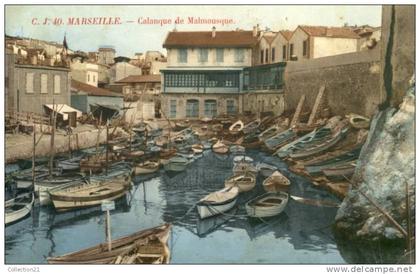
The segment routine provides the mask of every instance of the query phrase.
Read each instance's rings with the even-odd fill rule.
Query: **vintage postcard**
[[[415,5],[62,5],[10,5],[5,5],[4,46],[4,188],[4,260],[9,272],[38,272],[26,264],[48,268],[48,264],[220,264],[329,265],[322,272],[412,272],[415,254]],[[372,264],[386,265],[378,270]]]

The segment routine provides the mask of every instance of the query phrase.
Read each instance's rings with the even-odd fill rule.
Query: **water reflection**
[[[202,157],[194,162],[183,172],[169,175],[162,170],[155,174],[133,178],[134,186],[126,197],[118,202],[115,210],[111,213],[112,235],[115,238],[166,222],[170,222],[174,225],[170,242],[172,257],[171,263],[340,263],[344,262],[336,247],[329,225],[333,222],[336,209],[316,207],[302,204],[290,200],[286,210],[280,215],[263,220],[248,218],[244,207],[246,201],[263,193],[262,182],[263,178],[257,177],[257,186],[251,191],[240,194],[236,207],[222,215],[210,219],[200,220],[194,206],[197,201],[210,192],[223,188],[225,179],[232,174],[232,156],[220,157],[208,150]],[[6,263],[45,263],[48,256],[54,256],[88,247],[104,241],[104,216],[99,207],[57,214],[51,207],[36,207],[30,217],[12,226],[6,228]],[[292,182],[290,191],[293,195],[310,198],[333,199],[329,194],[315,188],[302,178],[287,171],[286,165],[277,158],[253,150],[249,155],[257,161],[263,161],[278,167]]]

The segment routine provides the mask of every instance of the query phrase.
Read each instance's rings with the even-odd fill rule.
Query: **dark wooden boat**
[[[328,168],[323,169],[322,172],[328,179],[333,181],[336,180],[344,180],[345,178],[350,179],[354,173],[356,166],[355,161],[351,161],[344,164],[339,165]]]
[[[252,121],[244,126],[242,130],[243,133],[246,134],[248,134],[257,131],[259,126],[261,122],[260,119],[255,119],[257,120]]]
[[[279,133],[265,140],[264,143],[265,148],[270,152],[273,152],[280,147],[293,139],[297,136],[295,132],[291,129],[287,130]]]
[[[260,130],[263,131],[269,128],[278,117],[271,115],[269,116],[267,116],[262,119],[261,120],[259,127]]]
[[[157,264],[155,263],[166,264],[170,262],[170,252],[167,244],[170,234],[171,224],[165,224],[160,226],[140,231],[135,233],[112,241],[111,244],[112,248],[109,252],[107,243],[102,243],[96,246],[85,249],[75,252],[56,257],[51,257],[47,258],[48,264]]]
[[[309,175],[314,176],[322,175],[322,170],[325,169],[345,164],[351,161],[357,160],[359,157],[361,149],[361,146],[359,146],[350,151],[344,152],[344,153],[322,161],[305,165],[304,166],[304,167],[306,171]]]
[[[279,127],[275,125],[269,128],[262,132],[258,135],[258,139],[262,142],[263,142],[268,139],[274,136],[279,131]]]
[[[69,159],[63,160],[57,160],[56,162],[56,166],[64,171],[75,171],[80,169],[80,162],[83,157],[84,156],[78,156]]]
[[[319,144],[315,144],[314,146],[310,147],[306,147],[303,149],[294,152],[289,155],[293,160],[296,160],[309,157],[318,154],[331,148],[336,145],[339,141],[343,139],[346,134],[347,134],[348,128],[344,128],[344,129],[338,131],[329,139]]]
[[[284,158],[288,156],[295,151],[296,151],[323,141],[324,140],[331,134],[331,130],[328,128],[323,127],[323,128],[315,130],[301,137],[290,143],[279,148],[275,153],[279,158]]]
[[[173,128],[174,131],[180,131],[186,129],[191,126],[191,123],[187,120],[183,121],[182,121],[175,123],[175,126]]]
[[[258,163],[256,166],[256,167],[260,174],[264,177],[268,177],[272,175],[276,170],[277,172],[277,167],[275,166],[264,163]]]

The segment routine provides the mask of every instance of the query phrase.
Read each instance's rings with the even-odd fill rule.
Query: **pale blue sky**
[[[174,29],[174,23],[165,26],[136,24],[139,17],[146,17],[162,19],[166,18],[174,20],[178,16],[187,20],[189,16],[218,19],[222,18],[233,19],[234,24],[224,26],[216,25],[217,30],[228,30],[239,28],[251,30],[253,25],[259,24],[263,28],[268,27],[273,30],[288,29],[293,30],[298,24],[312,25],[341,26],[346,22],[350,24],[380,26],[381,22],[381,6],[337,6],[310,6],[306,5],[294,6],[268,6],[131,6],[96,6],[6,6],[6,19],[5,26],[6,34],[13,35],[19,35],[51,41],[62,42],[65,31],[69,47],[74,50],[94,51],[101,45],[114,45],[118,55],[131,57],[136,52],[143,52],[147,50],[159,50],[167,54],[161,47],[168,31]],[[121,17],[123,21],[132,20],[136,23],[125,23],[121,25],[95,26],[70,26],[65,24],[60,26],[48,25],[32,25],[32,19],[37,17],[40,24],[47,18],[61,17],[65,23],[71,17],[100,17],[102,16]],[[210,30],[213,24],[194,25],[190,24],[177,25],[177,30]]]

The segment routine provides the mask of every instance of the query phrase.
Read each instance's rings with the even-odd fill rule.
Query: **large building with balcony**
[[[258,35],[256,27],[253,31],[238,30],[234,31],[218,31],[213,27],[212,31],[175,31],[169,32],[162,47],[167,48],[167,67],[161,70],[162,80],[162,110],[169,119],[197,119],[205,117],[213,117],[223,115],[234,115],[243,110],[243,104],[242,100],[244,68],[252,66],[253,52],[258,41]]]

